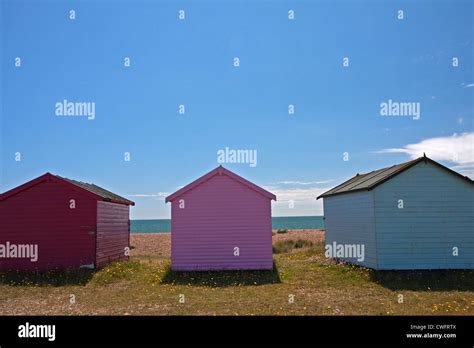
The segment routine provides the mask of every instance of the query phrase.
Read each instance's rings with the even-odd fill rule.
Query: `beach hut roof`
[[[47,173],[39,177],[19,186],[8,191],[0,195],[0,201],[4,200],[45,181],[55,182],[66,185],[76,190],[80,190],[95,199],[128,205],[135,205],[134,202],[120,196],[93,184],[87,183],[66,178],[49,173]]]
[[[423,161],[431,163],[453,175],[457,176],[467,181],[472,184],[473,182],[471,179],[456,172],[427,157],[425,155],[410,161],[373,171],[369,173],[359,174],[326,192],[317,197],[317,199],[335,195],[358,191],[368,191],[373,189],[383,183],[419,163]]]
[[[172,201],[181,196],[185,193],[191,190],[217,175],[225,175],[232,179],[249,188],[272,200],[276,200],[276,196],[260,187],[245,179],[241,177],[227,169],[222,166],[219,166],[206,174],[175,192],[166,198],[165,202],[167,203]]]

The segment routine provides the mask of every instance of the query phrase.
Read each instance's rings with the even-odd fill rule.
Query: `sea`
[[[324,221],[322,216],[297,216],[295,217],[272,217],[272,229],[324,229]],[[153,219],[151,220],[131,220],[131,233],[156,233],[171,232],[171,219]]]

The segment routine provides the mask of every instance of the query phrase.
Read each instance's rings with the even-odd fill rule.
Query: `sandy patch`
[[[132,256],[158,256],[166,258],[171,256],[171,237],[170,233],[133,233],[131,236],[131,244],[134,248],[131,253]],[[288,233],[273,235],[272,239],[273,243],[280,240],[291,239],[303,239],[312,241],[314,243],[319,242],[324,240],[324,232],[320,230],[289,230]]]

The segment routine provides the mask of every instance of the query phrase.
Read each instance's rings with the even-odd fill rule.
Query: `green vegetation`
[[[283,240],[275,242],[273,246],[273,253],[275,254],[286,253],[291,251],[294,249],[298,249],[311,247],[314,244],[310,241],[309,241],[301,239],[296,240],[288,239],[287,240]]]
[[[116,282],[120,280],[132,280],[135,274],[139,274],[144,272],[144,266],[138,261],[134,260],[130,260],[126,262],[116,262],[108,265],[95,274],[92,280],[95,284],[103,285],[112,283]]]
[[[264,270],[252,271],[211,271],[189,272],[180,272],[172,271],[168,265],[161,280],[161,284],[174,284],[210,287],[226,287],[259,285],[280,283],[279,273],[275,264],[274,263],[273,269],[268,271]]]
[[[31,287],[46,286],[61,287],[69,285],[86,285],[92,278],[94,274],[94,270],[83,269],[78,270],[54,270],[47,272],[14,272],[0,273],[0,287],[6,286],[15,287]]]

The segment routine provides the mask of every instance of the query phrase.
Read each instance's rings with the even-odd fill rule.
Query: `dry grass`
[[[112,264],[97,272],[60,273],[20,275],[12,273],[0,275],[0,315],[92,315],[96,314],[115,315],[185,315],[355,315],[359,314],[386,315],[436,315],[441,314],[474,315],[474,271],[404,272],[376,272],[354,266],[334,263],[324,257],[323,248],[324,234],[320,231],[291,231],[273,236],[274,244],[282,241],[300,239],[310,241],[314,246],[274,255],[275,267],[273,271],[235,272],[171,272],[169,268],[170,234],[133,234],[131,243],[134,247],[130,261]],[[288,302],[290,295],[294,295],[295,303]],[[179,303],[180,295],[184,295],[185,303]],[[403,303],[398,303],[399,295],[403,295]],[[72,294],[76,303],[71,303]]]
[[[310,241],[302,239],[292,240],[294,239],[288,239],[284,240],[276,241],[273,245],[273,254],[289,253],[300,249],[312,247],[313,243]]]

